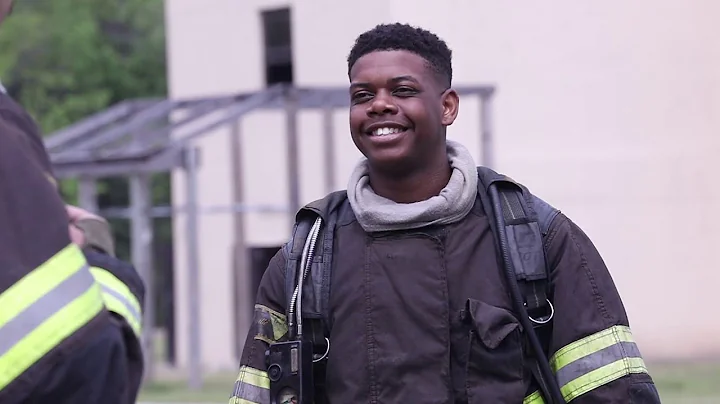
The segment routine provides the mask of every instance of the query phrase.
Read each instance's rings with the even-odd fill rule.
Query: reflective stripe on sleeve
[[[104,308],[99,288],[90,273],[83,254],[76,245],[70,245],[18,281],[0,295],[0,377],[0,391],[60,343],[95,317]]]
[[[240,371],[234,386],[233,394],[229,401],[229,404],[270,404],[270,381],[265,371],[258,370],[247,366],[241,366]]]
[[[570,401],[581,395],[624,376],[635,373],[648,373],[638,348],[633,339],[630,329],[625,326],[614,326],[607,329],[572,343],[559,350],[550,360],[550,365],[555,373],[563,395],[566,401]]]
[[[141,335],[142,329],[141,325],[142,321],[141,307],[139,301],[126,285],[110,272],[102,268],[96,267],[91,267],[90,271],[95,279],[100,285],[102,293],[102,297],[108,310],[118,314],[125,318],[128,323],[138,337]]]
[[[545,404],[545,402],[540,392],[536,391],[524,398],[523,403],[524,404]]]

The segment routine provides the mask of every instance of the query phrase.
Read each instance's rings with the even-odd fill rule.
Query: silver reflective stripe
[[[259,403],[264,404],[270,402],[270,394],[269,390],[270,382],[266,372],[244,365],[240,367],[240,371],[235,384],[233,394],[229,401],[229,404],[240,404]]]
[[[637,346],[634,342],[623,341],[607,347],[568,364],[557,371],[556,376],[560,386],[564,386],[574,380],[593,371],[625,358],[641,358],[640,352]]]
[[[90,273],[88,267],[84,266],[81,270],[70,276],[26,308],[0,328],[0,358],[4,355],[15,345],[44,322],[90,289],[94,286],[94,279]]]
[[[550,364],[556,374],[564,399],[568,402],[595,389],[627,375],[648,372],[628,326],[616,325],[576,341],[562,348],[551,357]]]
[[[233,398],[245,400],[255,403],[264,403],[268,402],[269,398],[269,390],[261,387],[255,386],[251,384],[237,381],[234,387],[234,393]]]
[[[111,288],[103,284],[100,284],[102,292],[111,295],[120,301],[126,308],[130,314],[138,323],[142,323],[142,318],[140,314],[135,307],[125,296]]]
[[[0,81],[0,93],[7,94],[7,90],[6,89]]]

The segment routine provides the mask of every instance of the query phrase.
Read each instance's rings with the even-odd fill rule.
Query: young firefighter
[[[452,88],[451,52],[443,41],[428,31],[401,24],[380,25],[358,37],[348,57],[351,137],[365,158],[353,171],[345,193],[314,202],[307,209],[317,211],[332,230],[333,254],[329,304],[330,346],[323,383],[324,401],[335,403],[544,403],[530,365],[524,330],[514,311],[489,219],[478,194],[478,171],[468,151],[461,144],[446,139],[446,128],[454,122],[459,112],[459,96]],[[564,215],[558,213],[548,229],[545,248],[551,275],[550,294],[555,310],[549,337],[548,355],[564,400],[573,403],[659,403],[659,397],[632,337],[623,304],[603,260],[583,231]],[[254,322],[245,343],[240,371],[230,403],[271,403],[265,357],[268,344],[287,339],[288,303],[286,281],[286,260],[295,247],[287,244],[271,261],[258,290]]]

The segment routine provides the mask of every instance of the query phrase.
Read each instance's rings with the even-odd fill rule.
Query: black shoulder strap
[[[549,311],[548,285],[549,275],[545,251],[545,237],[552,223],[559,211],[527,190],[524,186],[486,167],[478,167],[479,180],[478,193],[485,208],[495,235],[499,238],[502,233],[497,231],[495,216],[501,214],[505,224],[505,235],[509,253],[524,302],[532,318],[542,324]],[[489,197],[489,189],[492,185],[496,188],[500,198],[502,212],[495,212]]]
[[[338,218],[337,210],[346,198],[346,192],[338,191],[305,206],[296,214],[296,220],[291,238],[284,248],[286,253],[285,286],[286,302],[290,302],[296,286],[304,246],[313,224],[319,216],[322,220],[322,226],[314,248],[313,261],[308,269],[310,271],[307,277],[302,298],[302,318],[322,320],[322,330],[316,330],[325,332],[330,328],[329,301],[330,286],[332,271],[332,255],[335,226]],[[313,329],[318,329],[316,321],[308,326]]]
[[[527,340],[533,352],[532,371],[548,404],[565,403],[547,358],[547,338],[540,338],[548,335],[548,324],[552,319],[554,310],[548,296],[549,270],[546,259],[544,238],[547,234],[552,222],[559,212],[548,204],[533,195],[522,185],[485,167],[478,167],[479,182],[478,193],[495,236],[500,256],[519,320],[525,329]]]
[[[329,299],[332,270],[332,257],[335,226],[338,218],[338,209],[347,197],[344,191],[337,191],[320,200],[310,203],[298,212],[290,241],[285,246],[286,259],[285,278],[286,312],[289,324],[292,320],[289,311],[289,303],[292,299],[297,282],[304,246],[313,225],[318,217],[322,218],[322,223],[315,247],[309,275],[304,286],[302,298],[302,312],[304,335],[308,335],[313,345],[313,367],[316,404],[327,404],[325,384],[326,361],[329,350],[329,332],[332,325],[329,310]]]

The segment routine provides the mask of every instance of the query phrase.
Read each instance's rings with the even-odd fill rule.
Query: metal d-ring
[[[330,342],[328,338],[326,337],[325,339],[327,343],[327,347],[325,352],[321,357],[317,359],[313,359],[313,363],[316,363],[326,358],[329,352],[330,346]]]
[[[540,325],[546,324],[552,320],[554,316],[554,307],[551,302],[547,298],[546,301],[548,304],[550,308],[550,312],[549,316],[545,319],[541,320],[537,320],[532,317],[532,316],[528,315],[528,318],[534,323]]]

